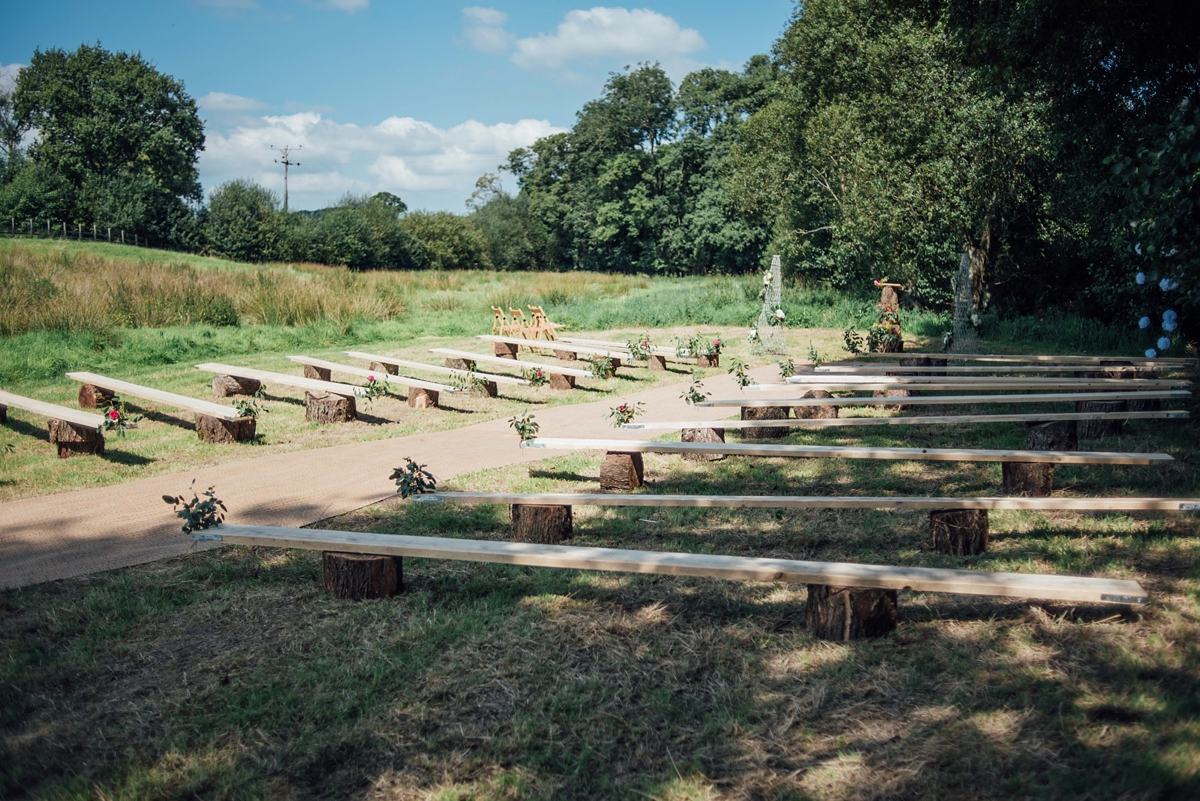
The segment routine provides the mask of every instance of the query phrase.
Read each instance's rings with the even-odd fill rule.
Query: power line
[[[288,170],[290,166],[300,166],[299,162],[289,161],[289,155],[291,151],[290,146],[285,146],[280,149],[281,158],[275,159],[275,163],[280,163],[284,165],[284,187],[283,210],[285,214],[288,210]],[[296,150],[302,149],[302,146],[297,146]],[[275,149],[274,144],[270,148]]]

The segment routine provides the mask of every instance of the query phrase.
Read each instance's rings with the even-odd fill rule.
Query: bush
[[[468,218],[446,212],[411,212],[401,219],[402,229],[420,245],[419,266],[434,269],[487,269],[492,266],[488,253],[488,242],[477,226]]]
[[[252,181],[239,179],[222,184],[211,194],[207,211],[204,217],[204,230],[209,247],[213,252],[235,260],[257,262],[266,260],[279,252],[284,225],[278,214],[278,199],[274,193]]]

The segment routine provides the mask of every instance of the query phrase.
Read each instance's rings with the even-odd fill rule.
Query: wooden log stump
[[[1146,400],[1126,400],[1126,409],[1131,412],[1139,412],[1162,411],[1162,402],[1158,399],[1150,399]]]
[[[874,390],[871,397],[894,398],[902,398],[911,397],[913,392],[906,389],[890,389],[886,390]],[[902,412],[906,407],[902,404],[881,404],[881,408],[894,412]]]
[[[511,343],[499,342],[493,342],[494,356],[504,358],[517,359],[519,350],[519,345]]]
[[[513,541],[552,544],[571,538],[573,534],[573,525],[572,508],[568,505],[549,505],[515,504],[511,507]]]
[[[409,387],[407,395],[407,402],[410,407],[415,409],[434,408],[438,407],[439,391],[431,390],[418,387]]]
[[[1006,494],[1034,497],[1049,497],[1053,489],[1053,465],[1041,463],[1022,463],[1006,462],[1002,464],[1003,486]],[[1078,444],[1076,420],[1026,424],[1027,450],[1077,450]]]
[[[724,428],[688,428],[682,430],[681,442],[720,443],[725,444]],[[716,461],[726,459],[725,454],[700,453],[683,453],[683,459],[691,461]]]
[[[805,615],[806,626],[814,636],[823,639],[847,642],[856,639],[884,636],[894,630],[898,624],[897,591],[891,590],[852,588],[813,584],[809,584]]]
[[[945,367],[948,359],[942,358],[924,357],[903,358],[899,360],[899,366],[934,367]],[[927,376],[946,376],[945,371],[932,371],[928,372],[909,373],[910,375]]]
[[[81,408],[97,408],[108,405],[112,400],[115,394],[113,391],[97,386],[90,384],[81,384],[78,395],[78,401]]]
[[[962,556],[978,554],[987,551],[989,531],[988,510],[946,510],[930,512],[930,547],[938,552]]]
[[[666,356],[652,354],[648,356],[648,368],[652,371],[666,371]]]
[[[403,588],[403,567],[401,557],[325,551],[323,555],[324,582],[326,590],[339,599],[352,600],[361,600],[387,597],[397,595]]]
[[[331,369],[305,364],[303,370],[304,377],[324,381],[331,381]]]
[[[370,370],[380,372],[385,372],[392,375],[398,375],[398,365],[384,362],[371,362],[369,368]]]
[[[899,287],[886,283],[881,285],[881,298],[880,303],[895,310],[899,308]]]
[[[498,395],[498,386],[496,381],[484,381],[472,385],[469,390],[470,394],[481,397],[496,398]]]
[[[868,348],[870,352],[883,353],[898,353],[903,352],[903,341],[897,342],[888,341],[884,342],[872,341],[868,338]]]
[[[196,431],[199,439],[204,442],[220,444],[225,444],[253,440],[256,434],[256,417],[241,417],[230,420],[204,414],[196,413]]]
[[[644,485],[644,467],[642,454],[637,452],[617,452],[609,451],[606,455],[600,471],[600,487],[602,491],[630,491]]]
[[[797,419],[826,419],[837,418],[839,413],[839,406],[796,406],[791,409]],[[832,398],[832,394],[824,390],[810,390],[802,393],[801,398]]]
[[[785,406],[774,406],[770,407],[741,407],[741,420],[772,420],[787,419],[789,409]],[[742,428],[742,434],[747,437],[759,439],[787,437],[789,430],[787,426],[776,427]]]
[[[578,357],[576,353],[572,351],[554,349],[554,358],[564,361],[574,361],[578,359]]]
[[[67,458],[77,455],[103,455],[105,448],[105,440],[103,434],[100,430],[57,419],[49,419],[48,424],[49,440],[57,449],[59,458]]]
[[[476,370],[476,362],[473,360],[458,358],[447,357],[445,360],[445,367],[473,372]]]
[[[720,365],[720,354],[706,355],[701,354],[697,356],[697,365],[702,368],[718,368]]]
[[[1121,432],[1126,421],[1122,419],[1091,418],[1078,421],[1078,438],[1083,439],[1098,439],[1108,436],[1116,435]],[[1123,401],[1083,401],[1075,403],[1075,411],[1079,413],[1107,413],[1127,411],[1127,403]]]
[[[575,388],[575,376],[555,373],[548,373],[548,379],[549,385],[552,389],[561,390],[571,390]]]
[[[306,420],[319,423],[349,422],[357,419],[355,398],[329,393],[314,394],[306,391],[305,395],[306,415]]]
[[[222,398],[237,395],[251,396],[258,392],[263,383],[256,379],[239,377],[227,375],[217,375],[212,380],[212,393],[214,398]]]
[[[0,404],[0,424],[3,424],[7,422],[7,406],[3,404]]]

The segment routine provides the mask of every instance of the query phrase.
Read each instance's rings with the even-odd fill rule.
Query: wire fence
[[[23,221],[11,216],[0,228],[0,235],[14,237],[102,242],[148,247],[154,244],[150,238],[142,233],[111,226],[101,226],[95,223],[89,225],[44,219],[28,218]]]

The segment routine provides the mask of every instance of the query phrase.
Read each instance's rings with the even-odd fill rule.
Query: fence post
[[[33,219],[29,217],[28,223],[29,221],[29,229],[30,235],[32,238],[33,234]]]
[[[97,227],[95,223],[93,221],[93,231],[92,229],[93,237],[93,238],[94,243],[97,239]]]
[[[111,227],[107,227],[107,240],[110,244],[112,240],[111,233]]]
[[[123,229],[122,228],[121,235],[121,244],[125,244],[125,233]]]
[[[51,235],[51,222],[48,218],[47,221],[47,236],[50,237]]]
[[[67,227],[65,221],[63,221],[62,226],[62,238],[65,240],[67,236]]]
[[[82,233],[82,224],[77,222],[77,241],[81,241]]]

